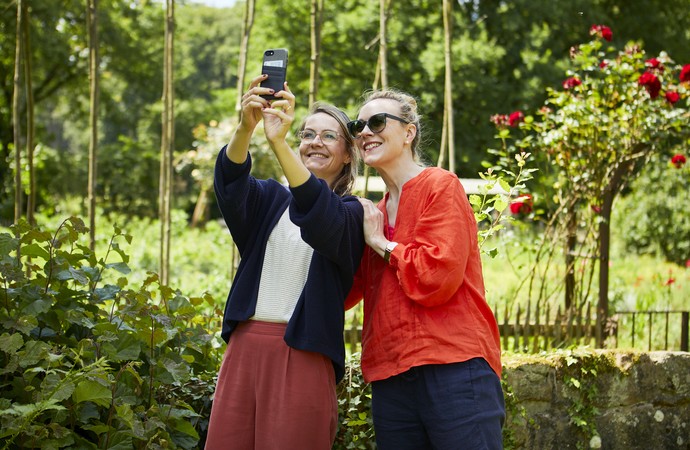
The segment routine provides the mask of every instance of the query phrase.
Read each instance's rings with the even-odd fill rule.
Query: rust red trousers
[[[331,449],[337,428],[337,405],[334,370],[330,359],[319,353],[302,351],[289,347],[283,339],[286,324],[250,321],[240,324],[232,334],[222,362],[213,402],[205,450],[324,450]]]

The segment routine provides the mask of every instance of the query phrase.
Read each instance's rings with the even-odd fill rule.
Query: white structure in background
[[[479,179],[469,178],[459,178],[467,195],[476,194],[480,194],[480,186],[487,184],[487,181],[480,178]],[[377,176],[370,176],[368,182],[368,192],[376,192],[383,193],[387,189],[381,177]],[[356,180],[354,190],[361,193],[364,189],[364,184],[365,180],[363,176],[358,176]],[[493,189],[489,190],[489,194],[508,194],[500,186],[497,182]]]

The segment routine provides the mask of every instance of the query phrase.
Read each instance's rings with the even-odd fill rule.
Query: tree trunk
[[[195,228],[201,226],[206,223],[208,219],[209,205],[209,198],[210,190],[202,188],[197,199],[193,213],[191,222],[190,227]]]
[[[90,247],[92,251],[95,250],[96,240],[96,192],[97,168],[98,128],[99,84],[98,17],[98,0],[88,0],[87,22],[89,39],[89,70],[90,92],[90,137],[88,161],[88,212],[90,228]]]
[[[252,28],[254,19],[255,1],[253,0],[247,0],[244,15],[242,27],[242,35],[240,47],[240,52],[238,64],[237,83],[237,98],[235,107],[238,118],[241,116],[241,106],[244,89],[244,81],[249,43]]]
[[[610,239],[610,222],[612,206],[614,194],[611,188],[607,188],[604,192],[601,211],[601,219],[599,223],[599,293],[597,309],[596,346],[599,348],[603,348],[606,337],[606,325],[608,321],[609,313],[608,293],[609,279]]]
[[[14,81],[13,108],[14,140],[15,160],[15,197],[14,220],[17,224],[22,216],[22,191],[21,164],[21,129],[20,124],[21,72],[21,68],[23,64],[23,25],[24,15],[23,0],[17,0],[17,13],[16,36]]]
[[[608,297],[609,277],[610,243],[610,223],[612,208],[615,197],[621,190],[624,182],[625,175],[629,173],[633,168],[635,163],[635,158],[624,162],[615,168],[608,185],[604,189],[602,198],[601,215],[601,220],[599,223],[599,251],[600,255],[599,274],[599,295],[597,307],[596,346],[600,348],[604,347],[607,331],[607,327],[609,315],[609,301]],[[645,156],[641,151],[640,155]]]
[[[321,41],[321,32],[323,13],[323,0],[312,0],[311,5],[310,24],[311,22],[311,46],[310,69],[309,102],[310,107],[317,101],[318,93],[318,83],[320,59]]]
[[[444,115],[442,136],[446,138],[441,140],[444,145],[441,148],[439,158],[439,166],[442,166],[442,155],[447,149],[448,157],[448,170],[454,173],[455,169],[454,123],[453,109],[452,70],[452,30],[453,26],[452,19],[452,0],[443,0],[444,45],[445,67],[444,106]]]
[[[575,256],[574,254],[576,246],[577,216],[574,207],[568,209],[567,213],[566,238],[565,259],[565,266],[566,270],[565,277],[565,307],[566,311],[570,311],[571,305],[575,304],[574,298],[575,294]]]
[[[169,281],[170,251],[171,214],[172,190],[172,163],[174,140],[174,78],[173,74],[174,36],[175,23],[174,16],[175,0],[166,0],[165,48],[164,52],[164,79],[161,147],[159,213],[161,225],[160,279],[162,284],[167,285]]]
[[[30,35],[29,31],[30,27],[30,20],[27,2],[22,2],[24,13],[23,27],[24,41],[23,49],[25,69],[24,73],[26,93],[27,119],[26,142],[27,154],[29,173],[29,189],[27,205],[27,221],[31,224],[35,224],[35,217],[34,217],[36,198],[36,185],[34,159],[34,136],[35,132],[34,119],[34,104],[32,80],[31,49]]]

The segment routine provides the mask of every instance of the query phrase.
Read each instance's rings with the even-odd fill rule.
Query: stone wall
[[[659,352],[643,353],[615,351],[572,350],[540,355],[504,355],[504,385],[508,415],[504,432],[505,449],[575,449],[579,448],[624,449],[690,449],[690,353],[678,352]]]

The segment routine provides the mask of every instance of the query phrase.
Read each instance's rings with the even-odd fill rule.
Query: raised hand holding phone
[[[286,140],[286,136],[291,126],[294,119],[294,107],[295,97],[285,82],[282,89],[276,92],[276,100],[271,101],[271,106],[262,110],[264,121],[264,129],[269,145],[276,156],[282,168],[290,186],[294,187],[302,184],[308,180],[310,176],[310,172],[301,160],[298,152],[293,152]]]
[[[285,141],[294,119],[294,107],[295,99],[294,95],[290,90],[286,82],[281,89],[276,91],[275,100],[271,101],[269,107],[262,110],[265,133],[269,143],[274,143],[278,141]]]
[[[269,107],[270,103],[258,93],[264,90],[259,87],[260,83],[267,77],[264,75],[260,75],[251,81],[248,89],[242,97],[242,102],[241,106],[242,110],[241,122],[243,126],[253,130],[262,118],[262,109]]]

